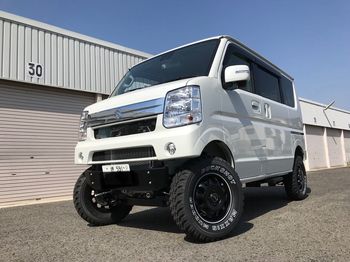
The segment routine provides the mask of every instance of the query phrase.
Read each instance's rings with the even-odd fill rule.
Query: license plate
[[[113,164],[109,165],[104,165],[103,164],[102,169],[104,173],[117,172],[128,172],[130,171],[130,167],[129,164]]]

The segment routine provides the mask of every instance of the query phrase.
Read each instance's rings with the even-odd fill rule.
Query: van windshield
[[[129,70],[118,84],[110,96],[117,96],[125,93],[155,85],[178,80],[199,76],[207,76],[209,72],[215,54],[220,40],[219,39],[215,39],[198,43],[168,52],[150,59],[135,66]]]

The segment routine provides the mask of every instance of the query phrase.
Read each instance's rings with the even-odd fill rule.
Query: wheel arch
[[[219,140],[213,140],[207,144],[203,149],[202,151],[202,155],[205,154],[209,155],[210,156],[216,156],[221,158],[228,162],[233,168],[235,165],[234,161],[234,157],[231,151],[227,145],[223,142]]]
[[[297,145],[295,149],[294,158],[297,156],[301,156],[304,160],[304,152],[301,146],[299,145]]]
[[[294,148],[294,158],[298,155],[302,157],[304,161],[306,159],[305,142],[304,137],[300,137],[296,139],[294,139],[294,144],[293,142]]]

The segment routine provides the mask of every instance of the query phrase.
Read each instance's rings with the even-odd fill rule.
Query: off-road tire
[[[87,182],[87,179],[83,173],[78,179],[75,185],[73,193],[73,200],[75,208],[80,216],[85,220],[92,225],[99,226],[107,225],[117,223],[124,219],[130,212],[133,206],[123,205],[119,205],[108,208],[110,209],[101,208],[97,208],[96,204],[92,202],[91,193],[92,189]]]
[[[283,180],[285,188],[286,193],[289,199],[294,200],[302,200],[306,198],[308,194],[307,191],[307,176],[302,157],[297,155],[294,162],[293,171],[284,177],[284,180]]]
[[[242,185],[238,176],[230,164],[218,157],[204,157],[189,163],[173,177],[170,190],[170,205],[171,213],[178,227],[185,232],[188,238],[194,241],[201,242],[208,242],[221,239],[228,235],[232,231],[239,221],[243,211],[243,198]],[[207,182],[212,184],[207,190],[201,189],[205,192],[203,199],[208,199],[214,196],[211,192],[217,188],[220,196],[213,199],[218,201],[219,205],[226,203],[220,212],[224,213],[219,221],[209,221],[203,218],[203,209],[201,214],[196,207],[196,195],[201,185],[201,181]],[[211,179],[218,181],[213,188],[213,181],[210,182]],[[208,214],[212,213],[212,210],[209,210]],[[224,193],[229,191],[229,195]],[[210,208],[212,206],[210,201]]]

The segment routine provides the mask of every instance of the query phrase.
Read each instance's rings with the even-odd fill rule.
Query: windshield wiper
[[[125,93],[124,91],[124,95],[126,93],[133,92],[133,91],[145,88],[146,86],[142,87],[140,87],[126,91]]]
[[[196,77],[196,75],[192,76],[182,76],[168,80],[165,82],[162,83],[166,83],[170,82],[184,79],[189,78]]]
[[[182,76],[171,79],[164,82],[157,83],[156,85],[170,82],[184,79],[189,78],[196,77],[196,75],[192,76]],[[154,86],[152,85],[148,86],[145,86],[132,89],[125,92],[123,94],[135,91],[136,90],[142,89],[147,87]]]

